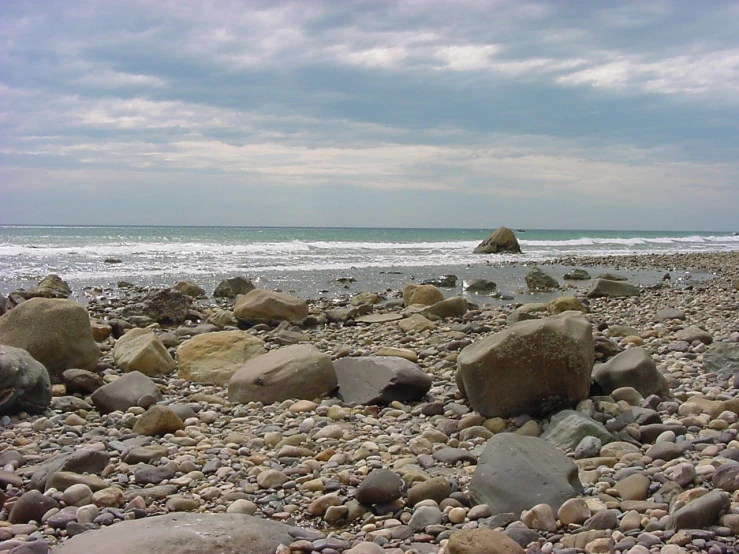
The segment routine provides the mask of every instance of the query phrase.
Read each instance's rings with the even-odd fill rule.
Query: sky
[[[738,231],[739,224],[739,1],[536,2],[499,0],[316,1],[94,0],[43,1],[1,0],[0,5],[0,224],[83,224],[424,227],[700,230]]]

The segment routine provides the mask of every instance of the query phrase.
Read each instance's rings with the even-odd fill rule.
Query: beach
[[[113,552],[112,536],[102,532],[172,514],[219,514],[256,516],[255,530],[264,519],[284,525],[264,532],[290,535],[268,553],[384,553],[495,552],[489,542],[509,540],[526,553],[577,552],[735,552],[739,533],[739,373],[705,368],[706,353],[719,344],[739,345],[739,251],[552,257],[529,264],[518,261],[490,266],[481,258],[478,274],[460,275],[455,287],[437,287],[443,299],[465,298],[465,310],[440,316],[404,305],[403,288],[467,268],[466,264],[416,268],[337,282],[339,276],[355,278],[348,269],[321,276],[314,292],[298,289],[308,311],[301,324],[235,320],[233,298],[213,297],[213,287],[190,301],[185,319],[175,324],[159,323],[133,308],[154,289],[147,284],[88,284],[73,291],[90,316],[100,355],[91,374],[99,377],[96,386],[69,378],[56,384],[50,408],[37,414],[15,413],[2,418],[0,455],[4,505],[0,517],[0,552],[20,552],[24,545],[41,542],[52,551],[75,552],[71,545],[87,537],[102,551]],[[475,499],[472,482],[488,441],[502,437],[552,437],[555,412],[488,417],[475,410],[458,386],[459,359],[465,347],[508,329],[515,320],[550,316],[559,297],[576,297],[582,304],[599,363],[634,349],[643,349],[669,388],[660,394],[592,393],[569,408],[601,425],[609,438],[570,438],[570,445],[557,447],[573,465],[582,489],[555,509],[542,504],[497,513]],[[388,355],[412,363],[430,378],[430,387],[420,398],[365,405],[343,401],[334,394],[272,402],[234,402],[228,383],[214,385],[182,378],[183,342],[225,331],[240,332],[260,341],[267,354],[308,344],[332,362]],[[127,375],[113,354],[120,336],[134,328],[149,328],[174,361],[170,370],[149,376],[162,397],[147,397],[124,410],[102,411],[90,392]],[[606,270],[639,287],[636,296],[587,297],[597,276]],[[474,277],[502,281],[511,298],[465,293],[463,282]],[[558,279],[557,291],[528,292],[522,277],[535,265]],[[179,423],[142,432],[141,420],[157,405],[177,414]],[[49,466],[55,459],[89,453],[64,470]],[[550,486],[534,478],[520,492],[535,496]],[[592,274],[581,282],[561,278],[575,267]],[[464,550],[458,543],[463,534],[477,550]],[[400,326],[420,315],[428,324]],[[26,496],[24,515],[13,508]]]

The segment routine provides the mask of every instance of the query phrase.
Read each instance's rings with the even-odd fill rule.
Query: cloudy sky
[[[739,3],[726,1],[538,2],[495,0],[322,1],[194,0],[46,1],[2,0],[0,7],[0,223],[372,226],[494,228],[500,225],[533,228],[739,230]]]

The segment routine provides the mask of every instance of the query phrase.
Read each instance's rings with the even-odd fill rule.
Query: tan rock
[[[152,376],[169,373],[175,366],[175,362],[160,339],[149,329],[133,328],[118,339],[113,349],[113,357],[116,364],[125,372],[138,371],[148,376]]]
[[[622,479],[613,486],[619,493],[620,497],[624,500],[646,500],[650,483],[649,478],[641,474],[632,474]]]
[[[407,318],[401,319],[398,323],[398,327],[406,333],[412,333],[427,330],[432,330],[436,328],[436,324],[419,314],[415,314]]]
[[[579,299],[573,296],[564,296],[555,299],[548,303],[548,308],[549,312],[556,315],[568,311],[578,311],[583,313],[587,313],[587,309]]]
[[[444,299],[443,293],[435,285],[422,285],[410,284],[405,287],[403,293],[404,302],[407,307],[415,304],[426,306],[430,306]]]
[[[586,502],[583,498],[578,497],[576,498],[572,498],[564,502],[558,511],[557,516],[563,525],[576,524],[581,524],[591,516],[591,511]]]
[[[485,528],[479,528],[477,529],[467,529],[454,532],[450,537],[447,544],[446,549],[446,554],[524,554],[525,550],[517,543],[512,539],[500,532]]]
[[[234,308],[234,314],[236,318],[246,321],[288,321],[298,323],[305,319],[309,314],[308,304],[304,301],[286,294],[260,289],[255,289],[237,298]]]
[[[137,419],[133,428],[134,432],[142,435],[151,436],[163,435],[169,433],[173,433],[184,428],[184,424],[180,418],[169,407],[161,405],[154,405]]]
[[[177,349],[178,377],[196,382],[209,383],[221,385],[227,383],[233,374],[247,361],[266,352],[263,341],[252,335],[243,331],[224,331],[198,335],[182,343]]]
[[[417,353],[411,350],[407,349],[398,348],[390,347],[382,347],[377,351],[376,356],[389,356],[400,357],[408,360],[412,362],[416,362],[418,358]]]

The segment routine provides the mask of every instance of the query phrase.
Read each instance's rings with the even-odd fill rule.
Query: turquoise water
[[[243,275],[259,280],[267,287],[293,290],[309,295],[332,289],[331,282],[338,277],[351,276],[364,281],[364,290],[382,290],[399,272],[403,279],[424,279],[450,272],[465,274],[483,266],[496,267],[500,261],[531,265],[555,257],[734,250],[739,249],[739,237],[729,233],[642,231],[516,230],[523,253],[480,256],[472,253],[476,245],[490,233],[491,229],[422,229],[218,227],[10,226],[0,226],[0,292],[31,286],[48,273],[57,273],[75,287],[112,285],[122,280],[144,285],[164,286],[182,278],[196,281],[209,290],[223,277]],[[486,277],[479,268],[475,277]],[[506,272],[498,268],[498,275]]]

